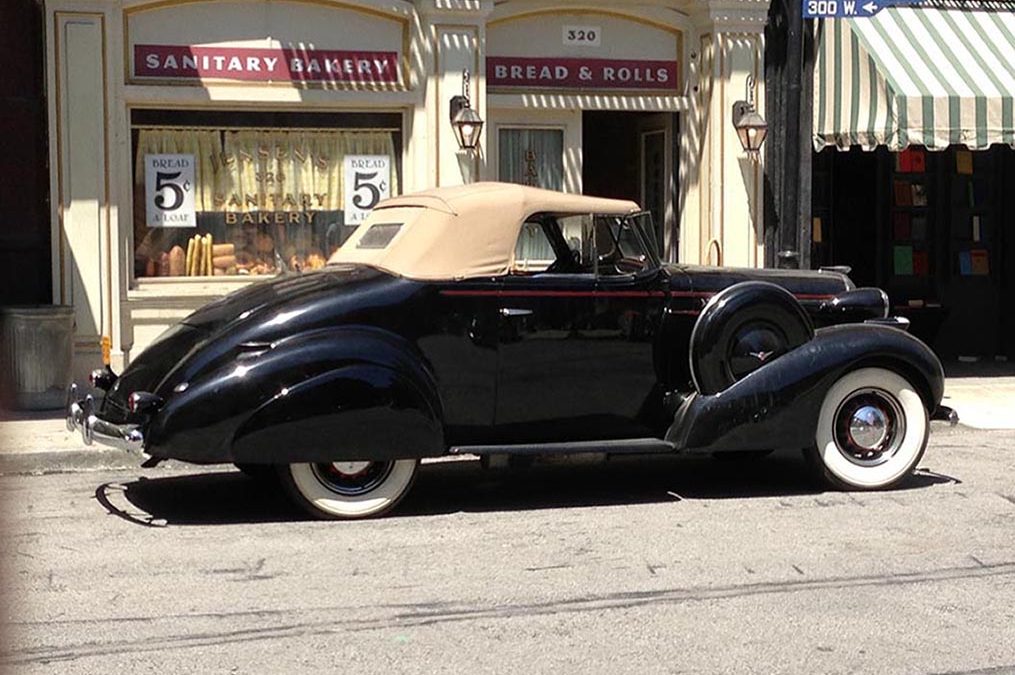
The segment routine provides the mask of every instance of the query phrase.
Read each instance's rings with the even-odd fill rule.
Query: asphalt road
[[[936,426],[920,473],[902,489],[881,493],[826,493],[807,482],[802,462],[792,457],[744,463],[678,459],[626,460],[598,466],[551,466],[516,472],[483,472],[475,460],[426,465],[412,493],[394,516],[369,522],[323,523],[306,520],[273,489],[224,468],[202,470],[189,467],[0,478],[7,511],[2,533],[5,620],[0,666],[11,672],[450,672],[760,672],[994,673],[1015,671],[1015,432],[982,432]]]

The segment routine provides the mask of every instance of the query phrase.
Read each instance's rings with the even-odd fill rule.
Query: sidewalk
[[[32,412],[12,412],[0,410],[0,474],[19,473],[41,473],[95,469],[137,467],[142,459],[126,452],[97,445],[85,446],[79,432],[67,432],[62,411]],[[946,367],[947,376],[943,403],[958,411],[961,425],[979,429],[1015,429],[1015,364],[970,364],[948,363]]]
[[[971,363],[956,361],[947,361],[943,363],[946,376],[946,383],[943,404],[952,407],[958,412],[961,425],[979,429],[1015,429],[1015,362],[983,360]]]
[[[80,433],[67,431],[62,410],[34,412],[13,412],[0,409],[0,474],[21,473],[45,473],[89,469],[122,468],[137,466],[142,460],[125,452],[99,445],[85,446]]]

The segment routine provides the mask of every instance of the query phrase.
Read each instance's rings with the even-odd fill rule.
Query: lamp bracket
[[[471,102],[467,96],[457,95],[450,100],[450,119],[453,124],[460,111],[471,107]]]
[[[453,123],[460,110],[472,107],[469,95],[470,73],[468,69],[462,70],[462,91],[461,95],[453,96],[450,102],[450,118]]]
[[[734,126],[737,126],[742,118],[747,114],[754,111],[754,106],[747,101],[742,100],[734,102],[732,112],[732,121]]]

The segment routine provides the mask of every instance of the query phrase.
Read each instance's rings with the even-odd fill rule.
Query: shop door
[[[679,247],[676,220],[676,166],[673,146],[677,125],[676,115],[669,113],[642,113],[587,111],[583,114],[583,192],[587,194],[635,201],[653,215],[656,245],[663,259],[675,261]]]

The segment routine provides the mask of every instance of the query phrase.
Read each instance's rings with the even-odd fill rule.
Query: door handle
[[[533,314],[533,311],[529,309],[513,308],[501,308],[499,311],[502,316],[507,317],[518,317],[529,316]]]

